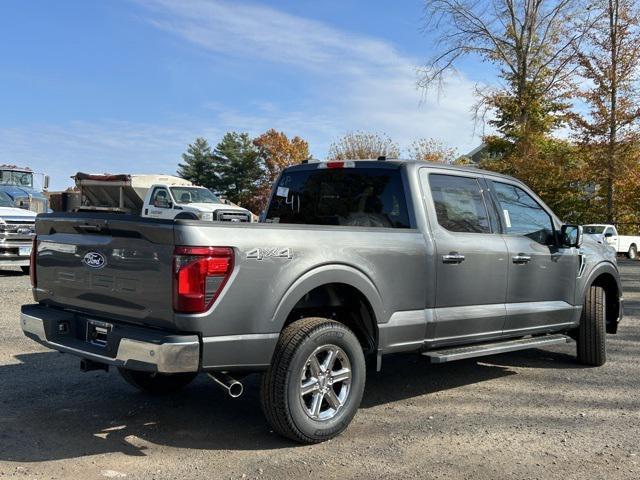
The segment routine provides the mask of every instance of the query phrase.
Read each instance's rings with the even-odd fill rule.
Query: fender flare
[[[597,277],[605,273],[610,274],[616,281],[618,292],[618,296],[622,297],[622,287],[619,276],[619,271],[611,262],[603,261],[595,266],[589,273],[584,282],[580,291],[576,293],[578,304],[582,304],[587,290],[593,283]]]
[[[349,285],[362,293],[371,306],[377,324],[386,322],[388,320],[381,296],[375,285],[368,276],[356,268],[342,264],[327,264],[315,268],[301,275],[286,291],[276,308],[271,320],[275,331],[280,331],[293,308],[307,293],[316,288],[324,285],[337,283]]]

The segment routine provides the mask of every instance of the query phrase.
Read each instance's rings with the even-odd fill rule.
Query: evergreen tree
[[[262,174],[259,151],[247,133],[228,132],[217,145],[212,156],[213,169],[217,174],[210,188],[216,193],[223,194],[231,201],[251,208],[254,194]]]
[[[178,164],[177,175],[198,185],[211,188],[215,182],[216,177],[216,173],[213,168],[211,149],[206,139],[198,137],[193,144],[188,145],[186,152],[182,154],[183,163]]]

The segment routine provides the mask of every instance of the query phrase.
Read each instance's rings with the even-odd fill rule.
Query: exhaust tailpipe
[[[237,398],[241,396],[244,389],[243,384],[239,381],[234,379],[225,373],[223,372],[213,372],[207,374],[216,384],[222,388],[233,398]]]

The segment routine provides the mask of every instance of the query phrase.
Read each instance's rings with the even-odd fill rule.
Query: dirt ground
[[[21,304],[31,302],[28,278],[17,271],[0,270],[0,478],[163,479],[334,478],[567,479],[640,479],[640,262],[621,262],[626,302],[626,317],[617,335],[608,336],[608,363],[602,368],[584,368],[574,361],[574,344],[433,366],[418,355],[385,356],[382,373],[369,372],[363,404],[348,430],[338,438],[316,446],[300,446],[284,440],[269,430],[258,405],[258,377],[248,377],[246,394],[234,401],[203,376],[181,393],[161,398],[144,396],[126,384],[115,371],[80,373],[78,358],[49,351],[22,336],[17,315]]]

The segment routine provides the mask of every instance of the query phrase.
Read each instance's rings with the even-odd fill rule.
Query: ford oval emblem
[[[84,264],[92,268],[97,268],[95,269],[103,268],[106,264],[106,259],[103,254],[96,252],[91,251],[86,253],[82,260]]]

